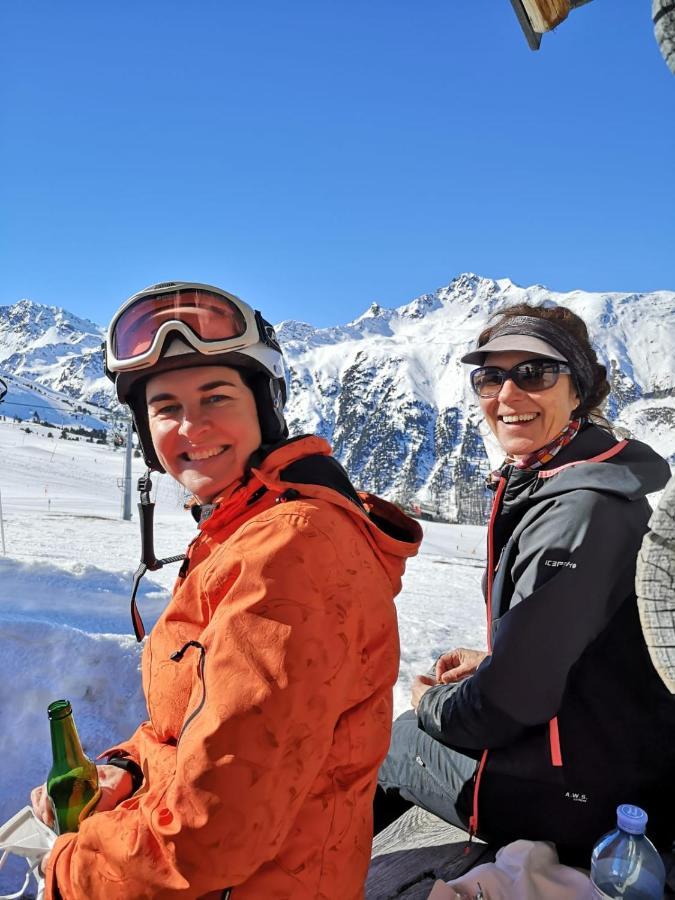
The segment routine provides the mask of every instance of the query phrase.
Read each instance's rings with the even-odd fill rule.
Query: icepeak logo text
[[[570,561],[554,560],[548,559],[544,561],[544,565],[550,567],[562,567],[571,569],[575,569],[578,565],[575,563]]]

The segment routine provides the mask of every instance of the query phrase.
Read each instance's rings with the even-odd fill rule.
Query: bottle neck
[[[618,826],[618,831],[625,837],[639,842],[644,840],[646,836],[645,832],[638,833],[632,832]]]
[[[61,719],[50,720],[50,729],[53,759],[54,763],[69,763],[71,767],[81,763],[84,755],[74,721],[72,713]]]

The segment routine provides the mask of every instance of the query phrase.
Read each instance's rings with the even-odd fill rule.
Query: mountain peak
[[[28,298],[23,298],[13,304],[3,307],[9,315],[20,316],[38,316],[44,311],[49,311],[54,312],[56,307],[48,307],[42,304],[36,302]]]
[[[363,322],[366,320],[380,318],[395,311],[390,308],[384,307],[376,301],[372,301],[367,310],[355,319],[349,324],[355,324]]]
[[[5,317],[13,327],[28,328],[33,334],[35,331],[44,332],[53,327],[70,332],[76,331],[88,335],[95,335],[99,341],[104,333],[104,329],[89,319],[84,319],[77,316],[61,307],[39,303],[29,298],[23,298],[10,306],[1,307],[4,314],[0,319]]]
[[[475,293],[478,288],[485,284],[494,284],[492,280],[476,274],[472,272],[463,272],[453,278],[448,287],[456,292],[465,293]]]

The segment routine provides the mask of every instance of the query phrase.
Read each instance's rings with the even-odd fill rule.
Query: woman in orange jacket
[[[99,767],[103,796],[94,815],[82,821],[78,833],[59,836],[45,864],[46,900],[122,900],[231,897],[235,900],[361,898],[370,855],[373,798],[378,768],[388,749],[399,654],[394,596],[399,592],[406,558],[416,554],[421,535],[419,526],[383,500],[356,492],[323,439],[310,436],[289,439],[283,415],[285,388],[281,352],[270,324],[238,298],[217,288],[190,283],[163,283],[134,295],[113,318],[106,345],[106,371],[115,383],[119,400],[130,407],[148,468],[167,472],[194,495],[199,532],[189,547],[170,602],[145,644],[142,670],[149,717],[128,741],[105,752],[108,763]],[[48,819],[43,787],[33,793],[34,806]]]

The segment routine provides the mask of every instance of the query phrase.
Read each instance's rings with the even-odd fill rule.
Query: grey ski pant
[[[476,760],[463,755],[443,745],[430,737],[418,727],[416,713],[412,709],[394,721],[389,752],[380,769],[378,777],[378,786],[390,795],[399,794],[401,798],[426,809],[455,826],[467,830],[472,805],[473,779],[477,764]]]

